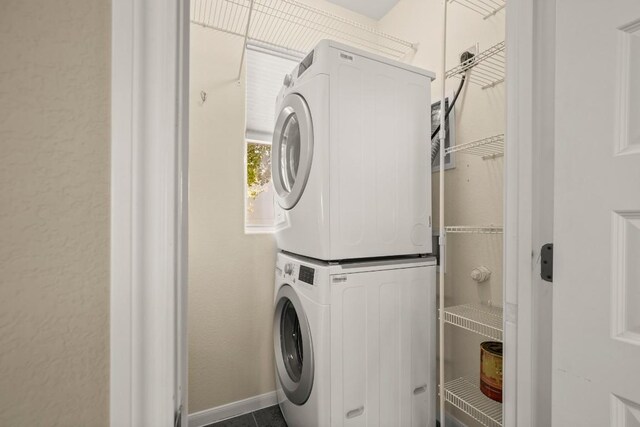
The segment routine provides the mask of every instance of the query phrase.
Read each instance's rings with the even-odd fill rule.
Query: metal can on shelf
[[[481,343],[480,362],[480,389],[483,394],[495,401],[502,402],[503,369],[502,371],[503,361],[503,346],[501,342],[489,341]]]

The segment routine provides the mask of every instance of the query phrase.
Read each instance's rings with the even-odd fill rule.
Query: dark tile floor
[[[267,408],[215,423],[207,426],[208,427],[288,427],[283,417],[278,404]]]
[[[222,421],[206,426],[207,427],[288,427],[283,417],[278,405],[274,405],[251,413],[242,415]],[[436,420],[436,426],[440,427],[440,422]]]

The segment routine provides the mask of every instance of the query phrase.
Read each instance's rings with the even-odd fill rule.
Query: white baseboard
[[[188,417],[188,427],[203,427],[213,423],[275,405],[277,404],[277,396],[275,390],[267,393],[216,407],[191,414]]]

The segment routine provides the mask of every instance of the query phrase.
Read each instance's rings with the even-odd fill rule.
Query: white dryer
[[[336,260],[431,253],[430,88],[433,73],[325,39],[286,77],[277,101],[277,114],[272,147],[272,178],[276,195],[276,238],[279,249],[322,260]]]
[[[276,388],[280,407],[289,427],[399,426],[434,427],[436,418],[436,307],[435,260],[431,258],[408,257],[399,259],[333,264],[280,252],[277,257],[275,286],[274,339],[276,370]]]

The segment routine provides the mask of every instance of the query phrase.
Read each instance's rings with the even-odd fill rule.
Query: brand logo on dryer
[[[343,52],[340,52],[340,58],[344,60],[346,60],[352,62],[354,59],[355,58],[351,55],[347,54]]]

